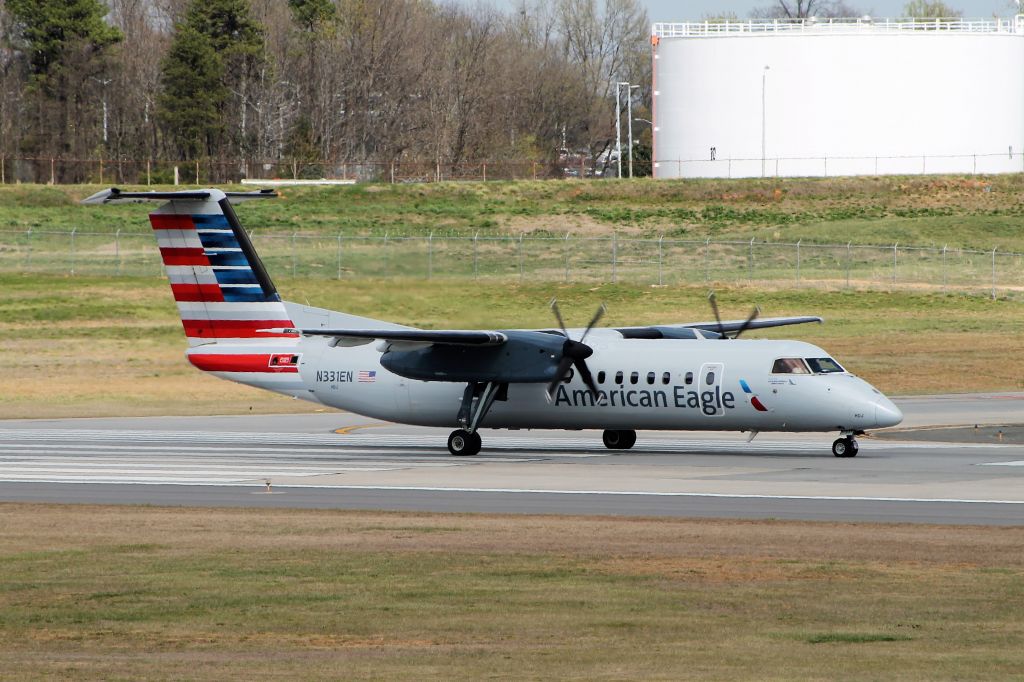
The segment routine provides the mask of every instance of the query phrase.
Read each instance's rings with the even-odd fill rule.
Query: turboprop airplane
[[[840,432],[831,449],[836,457],[854,457],[859,450],[855,437],[868,429],[897,425],[902,412],[881,392],[849,372],[820,347],[792,340],[737,340],[744,331],[821,321],[819,317],[758,318],[756,309],[746,320],[722,322],[713,295],[710,300],[717,321],[636,327],[596,328],[605,308],[600,308],[585,329],[566,329],[557,305],[551,302],[558,329],[426,330],[283,301],[234,212],[233,203],[276,196],[272,191],[236,193],[212,189],[172,192],[127,192],[113,188],[86,198],[86,205],[149,200],[163,203],[149,216],[189,343],[187,358],[196,368],[215,376],[383,420],[425,426],[456,427],[447,440],[452,455],[476,455],[483,446],[479,429],[602,429],[606,448],[627,450],[636,442],[636,429],[740,431],[755,435],[760,432]]]

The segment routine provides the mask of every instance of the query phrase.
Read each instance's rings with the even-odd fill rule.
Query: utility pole
[[[632,90],[639,89],[640,85],[629,85],[627,89],[627,94],[628,100],[627,104],[628,138],[628,177],[633,178],[633,148],[632,107]]]
[[[770,68],[768,65],[765,65],[763,70],[762,79],[762,164],[762,169],[761,178],[765,177],[766,173],[765,163],[766,165],[766,82],[767,74]]]
[[[631,85],[627,82],[616,82],[616,141],[617,163],[617,177],[621,179],[622,175],[621,150],[621,107],[620,90],[623,85],[627,86],[627,95],[629,92],[628,88]]]

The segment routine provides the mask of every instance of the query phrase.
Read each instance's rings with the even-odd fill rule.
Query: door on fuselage
[[[698,379],[701,413],[708,417],[719,417],[724,416],[724,410],[722,402],[722,390],[724,370],[724,363],[705,363],[701,367]]]

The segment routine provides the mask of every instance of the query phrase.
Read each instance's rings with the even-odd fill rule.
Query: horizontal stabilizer
[[[134,192],[124,191],[117,188],[110,188],[96,193],[85,199],[80,203],[88,205],[131,203],[146,201],[207,201],[214,194],[214,190],[190,190],[166,192],[155,191],[147,192]],[[278,194],[273,190],[268,189],[249,192],[223,192],[224,196],[233,204],[254,199],[276,198]]]
[[[799,316],[793,317],[761,318],[749,322],[742,320],[725,321],[721,323],[721,330],[718,322],[706,322],[678,325],[682,327],[694,328],[706,331],[730,333],[738,331],[746,325],[746,330],[769,328],[810,323],[823,323],[823,318],[816,316]]]

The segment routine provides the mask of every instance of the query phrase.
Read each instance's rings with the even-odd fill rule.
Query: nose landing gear
[[[603,433],[603,443],[609,449],[630,449],[636,442],[636,434],[635,430],[605,430]]]
[[[855,457],[859,451],[859,446],[853,435],[849,435],[842,438],[836,439],[832,445],[832,451],[835,457],[844,458]]]

